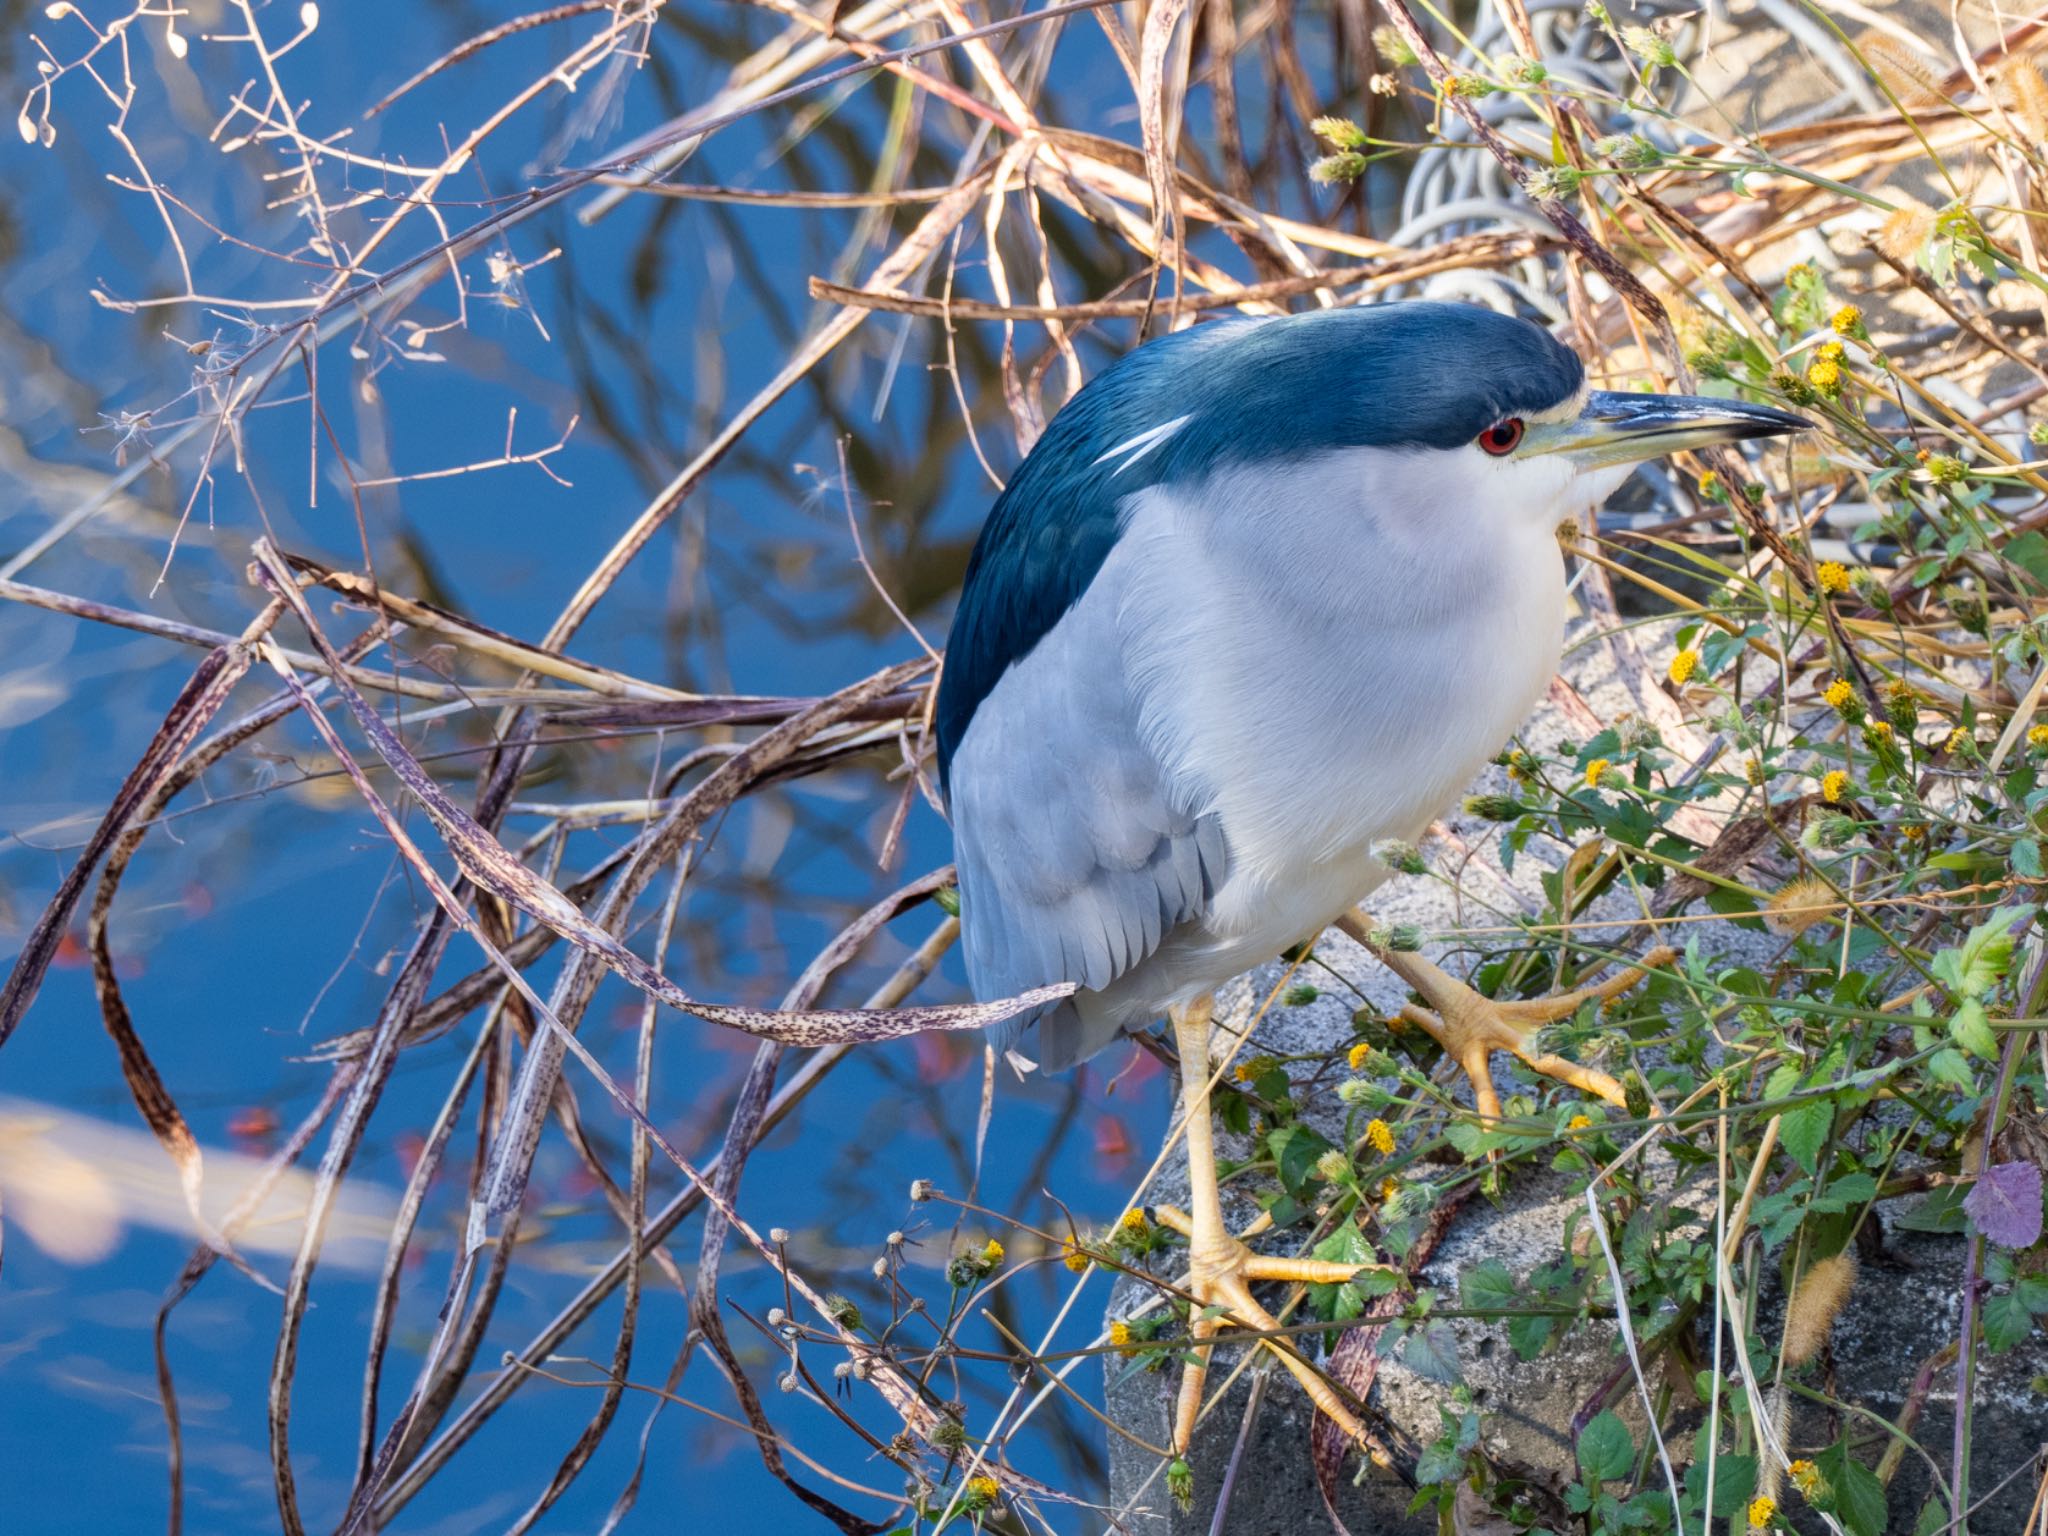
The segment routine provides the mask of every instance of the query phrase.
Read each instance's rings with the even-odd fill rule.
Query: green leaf
[[[1715,1459],[1713,1516],[1726,1518],[1741,1511],[1753,1495],[1756,1481],[1757,1460],[1755,1456],[1735,1454],[1723,1451]],[[1707,1467],[1703,1455],[1686,1468],[1685,1487],[1696,1507],[1706,1496]]]
[[[1865,1203],[1877,1197],[1878,1187],[1875,1177],[1866,1172],[1858,1171],[1833,1180],[1828,1186],[1829,1195],[1842,1202],[1845,1206]]]
[[[1588,1482],[1597,1483],[1626,1476],[1634,1464],[1635,1448],[1631,1433],[1617,1414],[1610,1410],[1595,1417],[1580,1434],[1576,1448],[1579,1465]]]
[[[1548,1342],[1559,1319],[1548,1316],[1521,1315],[1508,1319],[1508,1335],[1511,1346],[1520,1360],[1526,1361],[1537,1358]]]
[[[2005,974],[2011,963],[2014,945],[2010,929],[2033,910],[2023,905],[1998,908],[1985,922],[1973,927],[1960,946],[1937,953],[1929,966],[1932,974],[1956,995],[1976,999],[1988,993]]]
[[[2006,542],[2001,552],[2007,562],[2020,568],[2041,588],[2048,591],[2048,536],[2035,529]]]
[[[2015,1288],[2015,1293],[2022,1305],[2035,1315],[2048,1311],[2048,1276],[2032,1275],[2019,1280]]]
[[[1885,1491],[1873,1472],[1849,1454],[1844,1444],[1838,1442],[1818,1458],[1818,1469],[1830,1489],[1826,1504],[1853,1536],[1883,1536],[1888,1523],[1888,1509]]]
[[[1993,1294],[1985,1299],[1982,1311],[1983,1335],[1986,1347],[1993,1353],[2001,1353],[2026,1339],[2034,1329],[2033,1317],[2019,1296],[2011,1292]]]
[[[1279,1177],[1283,1187],[1298,1198],[1303,1197],[1318,1160],[1332,1146],[1325,1138],[1307,1126],[1293,1125],[1276,1129],[1267,1140],[1276,1161]]]
[[[1901,1229],[1942,1233],[1958,1233],[1967,1230],[1967,1218],[1963,1203],[1965,1194],[1960,1186],[1949,1185],[1939,1188],[1891,1217],[1892,1223]]]
[[[1820,1151],[1827,1139],[1834,1120],[1834,1105],[1827,1100],[1818,1100],[1782,1113],[1779,1118],[1781,1138],[1786,1150],[1808,1174],[1816,1173]]]
[[[1997,1039],[1989,1024],[1987,1013],[1982,1003],[1976,997],[1967,997],[1962,1002],[1950,1022],[1950,1032],[1961,1046],[1970,1053],[1987,1060],[1995,1059],[1998,1053]]]
[[[1460,1298],[1468,1309],[1481,1312],[1512,1309],[1522,1302],[1521,1288],[1512,1273],[1499,1260],[1489,1259],[1465,1269],[1460,1280]]]
[[[1398,1352],[1401,1362],[1424,1379],[1448,1385],[1460,1381],[1456,1336],[1446,1321],[1432,1321],[1410,1332],[1402,1341]]]
[[[1351,1280],[1335,1285],[1315,1285],[1310,1287],[1311,1300],[1319,1314],[1338,1322],[1350,1321],[1363,1313],[1367,1295],[1382,1292],[1368,1292],[1359,1282],[1375,1278],[1391,1281],[1391,1276],[1377,1270],[1363,1272]],[[1312,1248],[1312,1257],[1331,1262],[1361,1264],[1373,1262],[1375,1255],[1356,1226],[1346,1221]]]

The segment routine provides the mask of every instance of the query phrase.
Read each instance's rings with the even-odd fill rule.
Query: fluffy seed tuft
[[[1816,1356],[1827,1341],[1834,1322],[1848,1300],[1857,1279],[1858,1263],[1852,1250],[1844,1250],[1809,1265],[1797,1282],[1788,1305],[1784,1327],[1783,1354],[1787,1366],[1802,1365]]]

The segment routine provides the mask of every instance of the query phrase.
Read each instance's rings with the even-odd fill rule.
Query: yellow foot
[[[1176,1455],[1185,1455],[1201,1411],[1213,1337],[1226,1324],[1273,1334],[1261,1341],[1300,1382],[1317,1409],[1377,1461],[1384,1456],[1326,1378],[1303,1358],[1289,1337],[1276,1335],[1282,1325],[1253,1299],[1249,1285],[1257,1280],[1337,1284],[1372,1266],[1258,1254],[1228,1234],[1197,1234],[1195,1220],[1177,1208],[1159,1205],[1152,1210],[1158,1222],[1190,1239],[1190,1271],[1181,1286],[1194,1301],[1189,1325],[1195,1362],[1185,1366],[1179,1392],[1171,1446]],[[1269,1223],[1263,1214],[1245,1234],[1254,1235]]]
[[[1643,963],[1595,985],[1532,1000],[1502,1001],[1485,997],[1415,953],[1386,950],[1373,941],[1374,924],[1356,911],[1338,922],[1342,930],[1369,948],[1423,997],[1429,1008],[1405,1005],[1400,1016],[1431,1034],[1472,1083],[1476,1107],[1483,1118],[1499,1118],[1501,1111],[1488,1062],[1493,1051],[1506,1050],[1537,1071],[1622,1107],[1627,1102],[1620,1084],[1610,1075],[1554,1055],[1536,1055],[1530,1050],[1526,1036],[1540,1027],[1569,1017],[1588,1001],[1606,1001],[1635,987],[1652,971],[1676,959],[1676,951],[1662,945],[1644,956]]]

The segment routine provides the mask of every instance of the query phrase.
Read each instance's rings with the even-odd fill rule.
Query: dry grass
[[[1910,1058],[1945,1106],[1909,1153],[1893,1146],[1866,1207],[1915,1169],[1978,1177],[2035,1074],[2017,1028],[1940,1064],[1942,1017],[2036,1018],[2043,949],[1974,979],[1941,963],[1997,905],[2030,905],[2042,871],[2025,766],[2042,694],[2048,480],[2024,413],[2046,394],[2041,23],[2012,20],[1962,56],[1948,37],[1856,36],[1809,17],[1829,74],[1805,119],[1749,132],[1690,87],[1715,61],[1693,21],[1656,30],[1512,0],[1461,13],[1472,47],[1392,1],[1377,39],[1349,4],[1311,42],[1290,7],[1156,0],[1141,16],[1091,0],[987,20],[954,0],[818,8],[759,0],[777,27],[707,102],[479,201],[469,176],[504,126],[576,89],[603,103],[667,47],[657,4],[567,4],[495,27],[419,70],[371,114],[530,31],[554,51],[493,110],[411,160],[357,152],[346,133],[316,130],[290,80],[294,52],[320,47],[319,15],[232,2],[203,41],[162,8],[53,7],[32,45],[47,63],[22,107],[23,139],[109,130],[178,273],[174,292],[93,300],[178,325],[209,315],[184,395],[120,422],[124,487],[152,464],[173,465],[184,494],[161,578],[175,582],[180,534],[197,517],[247,529],[253,584],[241,633],[215,633],[29,585],[21,574],[96,512],[87,502],[0,568],[0,596],[203,649],[204,656],[32,935],[0,998],[0,1045],[17,1028],[82,904],[101,1009],[138,1109],[178,1168],[203,1236],[164,1311],[235,1250],[240,1215],[204,1220],[196,1144],[125,1003],[108,936],[123,873],[164,812],[209,768],[276,736],[320,745],[435,902],[373,1020],[320,1051],[329,1082],[274,1164],[318,1157],[316,1195],[285,1288],[267,1404],[281,1527],[304,1530],[290,1441],[300,1331],[330,1211],[402,1052],[469,1030],[393,1230],[367,1339],[361,1429],[344,1533],[391,1523],[516,1391],[567,1376],[597,1392],[586,1430],[533,1489],[526,1529],[583,1473],[629,1390],[645,1256],[690,1303],[691,1336],[660,1392],[748,1430],[804,1506],[848,1531],[990,1519],[998,1506],[1063,1529],[1086,1490],[1050,1487],[1008,1450],[1083,1359],[1130,1346],[1072,1322],[1035,1341],[976,1333],[989,1293],[1022,1263],[1130,1268],[1150,1247],[1008,1222],[1017,1254],[966,1252],[936,1309],[884,1244],[874,1280],[888,1319],[851,1312],[735,1203],[747,1152],[862,1040],[981,1024],[1018,1005],[909,1004],[958,930],[948,915],[861,1011],[817,1005],[884,923],[945,895],[945,870],[910,881],[821,952],[772,1010],[689,997],[666,974],[682,893],[727,811],[766,788],[851,762],[880,765],[890,848],[928,777],[929,657],[798,699],[688,694],[573,650],[587,619],[773,405],[803,389],[877,311],[902,315],[934,357],[956,365],[963,330],[999,325],[997,376],[1014,446],[1025,450],[1087,370],[1081,350],[1229,309],[1255,314],[1429,292],[1474,298],[1552,319],[1613,384],[1735,388],[1824,418],[1820,448],[1749,463],[1727,450],[1650,481],[1634,515],[1580,550],[1588,603],[1613,615],[1612,574],[1686,615],[1678,672],[1623,624],[1614,637],[1656,738],[1633,790],[1678,842],[1645,847],[1571,795],[1581,764],[1528,762],[1530,830],[1585,850],[1575,895],[1520,940],[1627,950],[1633,940],[1581,919],[1595,896],[1655,872],[1644,924],[1682,924],[1710,886],[1772,902],[1761,867],[1789,889],[1787,997],[1822,971],[1868,970],[1879,990],[1754,1039],[1708,978],[1694,977],[1694,1022],[1732,1048],[1689,1098],[1660,1083],[1594,1186],[1594,1211],[1617,1212],[1617,1174],[1668,1138],[1698,1138],[1717,1168],[1725,1230],[1703,1292],[1717,1321],[1754,1306],[1768,1236],[1746,1216],[1787,1182],[1780,1120],[1847,1080],[1820,1021],[1857,1020],[1860,1049]],[[539,314],[507,236],[545,210],[573,204],[582,227],[655,199],[866,209],[852,271],[815,276],[816,317],[767,386],[728,415],[636,513],[543,634],[511,637],[379,581],[361,493],[430,478],[548,476],[567,436],[472,463],[369,475],[346,451],[318,374],[433,365],[437,335],[486,301]],[[679,184],[694,145],[746,118],[792,119],[853,85],[900,90],[924,137],[879,145],[868,183],[827,194]],[[543,1137],[570,1147],[629,1241],[501,1372],[482,1344],[515,1266],[527,1175]],[[211,144],[262,163],[273,207],[255,224],[186,200],[125,129],[163,82],[142,42],[233,59]],[[761,1038],[720,1154],[695,1164],[660,1131],[649,1082],[659,1003]],[[278,546],[242,451],[256,411],[304,411],[310,488],[338,469],[356,501],[364,568],[338,571]],[[523,846],[506,842],[505,816],[541,745],[656,732],[696,743],[636,801],[563,807]],[[484,1151],[467,1166],[469,1222],[438,1329],[396,1399],[383,1377],[422,1202],[470,1122]],[[745,1320],[787,1365],[783,1383],[837,1420],[829,1446],[796,1444],[728,1339],[719,1265],[735,1241],[784,1278],[785,1315]],[[1060,33],[1117,61],[1132,111],[1122,140],[1047,118],[1045,83]],[[613,1077],[577,1038],[601,986],[616,976],[643,996],[632,1078]],[[417,727],[436,713],[470,719],[489,753],[465,804],[417,747]],[[1763,1394],[1821,1346],[1805,1338],[1775,1370],[1738,1373],[1769,1488],[1791,1460]],[[1362,1381],[1400,1301],[1364,1314],[1325,1364],[1341,1388]],[[626,1299],[609,1358],[564,1373],[561,1351],[615,1291]],[[1026,1379],[989,1420],[963,1424],[954,1372]],[[717,1357],[733,1402],[714,1410],[677,1393],[698,1345]],[[630,1125],[627,1165],[609,1167],[582,1127],[586,1112]],[[156,1329],[179,1529],[179,1423],[162,1317]],[[579,868],[564,864],[572,832],[610,821],[621,840]],[[1403,1125],[1466,1123],[1442,1095],[1412,1091]],[[439,681],[398,665],[399,647],[430,641],[451,656]],[[1968,1503],[1967,1412],[1946,1465],[1948,1497]],[[1396,1221],[1366,1179],[1336,1219]],[[1958,1352],[1966,1402],[1980,1336],[1973,1288]],[[1980,1112],[1989,1129],[1960,1167],[1949,1122]],[[1844,1097],[1828,1145],[1862,1148],[1860,1109]],[[650,1213],[649,1168],[658,1156],[686,1187]],[[668,1240],[701,1214],[694,1277]],[[1936,1022],[1900,1025],[1908,985]],[[402,806],[425,813],[438,847],[409,833]],[[278,684],[244,703],[259,661]],[[811,1052],[777,1089],[786,1049]],[[1849,960],[1859,926],[1883,941]]]

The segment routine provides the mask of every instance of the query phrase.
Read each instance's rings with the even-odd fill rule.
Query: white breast
[[[1150,1006],[1192,997],[1318,931],[1386,875],[1367,850],[1377,839],[1419,837],[1526,718],[1557,666],[1565,607],[1561,553],[1540,521],[1487,514],[1487,485],[1462,483],[1456,455],[1346,450],[1287,471],[1247,470],[1214,477],[1199,494],[1154,489],[1133,500],[1124,537],[1150,546],[1135,566],[1148,574],[1126,594],[1119,623],[1148,747],[1178,780],[1198,786],[1228,836],[1231,869],[1198,929],[1174,937],[1129,988]]]

